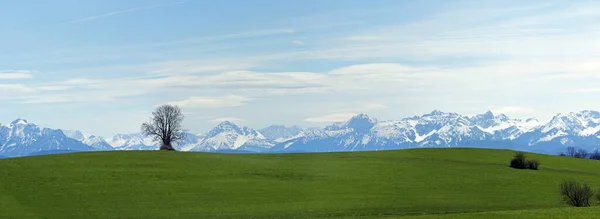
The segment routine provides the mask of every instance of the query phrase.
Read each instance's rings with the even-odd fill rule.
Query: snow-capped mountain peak
[[[576,146],[590,150],[600,147],[600,112],[588,110],[584,111],[558,114],[547,121],[540,121],[534,118],[522,119],[512,119],[505,115],[489,111],[473,116],[468,116],[435,110],[426,114],[397,120],[381,121],[364,114],[358,114],[344,122],[335,123],[323,128],[312,128],[304,130],[296,126],[288,127],[280,125],[270,126],[259,131],[227,121],[221,122],[207,133],[202,135],[186,133],[184,140],[173,143],[176,149],[186,151],[241,151],[264,152],[284,152],[299,151],[307,152],[381,150],[422,147],[482,147],[505,148],[539,152],[559,152],[567,146]],[[0,156],[19,156],[46,150],[109,150],[113,148],[120,150],[156,150],[159,146],[155,139],[138,133],[133,134],[117,135],[107,140],[80,131],[58,130],[43,128],[24,119],[18,119],[5,126],[0,127]]]
[[[424,117],[429,116],[440,116],[445,114],[447,114],[439,110],[436,109],[431,112],[427,114],[423,115]]]
[[[288,127],[281,125],[273,125],[259,130],[260,133],[267,139],[271,141],[280,142],[282,142],[288,140],[292,138],[298,137],[303,134],[303,129],[298,126],[294,126]]]
[[[186,147],[187,150],[194,151],[207,151],[230,150],[236,150],[240,149],[249,150],[257,150],[271,147],[274,144],[269,141],[259,132],[253,129],[246,127],[241,127],[229,121],[223,121],[205,135],[199,137],[199,143],[193,146]]]
[[[227,129],[228,128],[239,128],[239,126],[232,122],[228,121],[223,121],[219,123],[216,127],[217,128]]]
[[[114,149],[105,139],[101,137],[88,134],[80,131],[70,130],[60,130],[68,137],[74,139],[92,147],[98,150],[114,150]]]
[[[92,147],[73,139],[66,137],[62,131],[48,128],[41,128],[34,123],[30,123],[24,119],[16,119],[7,126],[0,126],[0,154],[4,156],[23,156],[41,152],[54,150],[71,151],[86,151],[95,150]]]
[[[145,136],[141,133],[134,133],[130,134],[119,134],[114,136],[107,141],[112,147],[118,150],[153,150],[158,148],[157,142],[150,136]]]
[[[68,137],[78,140],[85,139],[89,138],[91,135],[84,133],[80,131],[70,130],[62,130],[64,134]]]
[[[12,127],[13,126],[22,126],[27,125],[29,124],[27,120],[25,119],[23,119],[19,118],[15,120],[10,123]]]
[[[362,113],[356,115],[348,120],[344,125],[344,127],[351,128],[356,131],[367,131],[371,129],[377,122],[377,120],[368,116],[369,115],[363,114]]]
[[[229,121],[223,121],[213,128],[207,135],[210,136],[214,136],[220,134],[218,133],[227,132],[234,132],[239,133],[243,131],[241,127],[240,127],[234,123]]]

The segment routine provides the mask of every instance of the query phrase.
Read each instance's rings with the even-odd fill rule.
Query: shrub
[[[537,170],[538,170],[539,165],[539,161],[535,160],[528,160],[527,162],[526,160],[526,165],[528,169]]]
[[[560,184],[560,193],[562,197],[564,202],[572,206],[579,207],[585,207],[590,206],[590,200],[594,194],[594,191],[586,184],[581,184],[575,181],[565,181]]]
[[[596,199],[600,201],[600,189],[598,189],[596,193]]]
[[[513,158],[510,163],[510,167],[518,169],[525,169],[527,164],[526,163],[526,157],[524,153],[520,152],[516,152]]]

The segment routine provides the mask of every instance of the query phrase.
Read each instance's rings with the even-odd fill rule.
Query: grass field
[[[574,179],[588,183],[595,188],[600,187],[600,161],[532,154],[528,154],[541,162],[540,171],[511,169],[507,165],[514,152],[501,150],[469,149],[413,149],[396,151],[340,153],[298,154],[274,154],[252,155],[145,151],[93,152],[18,158],[0,160],[0,218],[592,218],[599,214],[600,208],[571,208],[561,203],[558,194],[558,184],[565,179]]]

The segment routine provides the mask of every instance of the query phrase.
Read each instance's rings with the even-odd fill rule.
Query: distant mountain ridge
[[[600,112],[588,110],[563,114],[558,114],[545,123],[533,118],[525,119],[512,119],[503,114],[495,114],[490,111],[473,116],[467,116],[435,110],[427,114],[395,120],[381,121],[365,114],[358,114],[345,122],[335,123],[322,128],[304,129],[297,126],[290,127],[275,125],[257,130],[226,121],[221,123],[205,134],[186,133],[185,139],[175,144],[176,149],[184,151],[193,151],[239,153],[272,153],[383,150],[430,147],[471,147],[512,149],[544,153],[556,154],[568,146],[575,146],[589,150],[593,150],[600,147]],[[61,151],[134,150],[155,150],[159,147],[154,140],[139,133],[116,135],[107,139],[78,131],[42,128],[23,119],[17,119],[8,125],[0,127],[0,156],[22,156],[39,153],[51,153],[52,150]]]
[[[97,150],[92,147],[74,139],[68,137],[62,132],[63,131],[45,128],[40,128],[37,124],[31,123],[24,119],[18,119],[5,126],[0,127],[0,155],[8,157],[24,156],[43,151],[63,150],[74,151],[92,151]]]

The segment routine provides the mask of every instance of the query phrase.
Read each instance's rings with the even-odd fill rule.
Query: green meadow
[[[450,149],[417,149],[370,152],[276,154],[228,154],[152,151],[123,151],[79,153],[0,159],[0,218],[307,218],[592,218],[600,212],[598,207],[574,208],[561,203],[558,191],[561,180],[573,179],[588,183],[594,188],[600,188],[600,161],[535,154],[526,155],[540,161],[540,170],[518,170],[507,167],[514,152],[506,150],[468,149]]]

